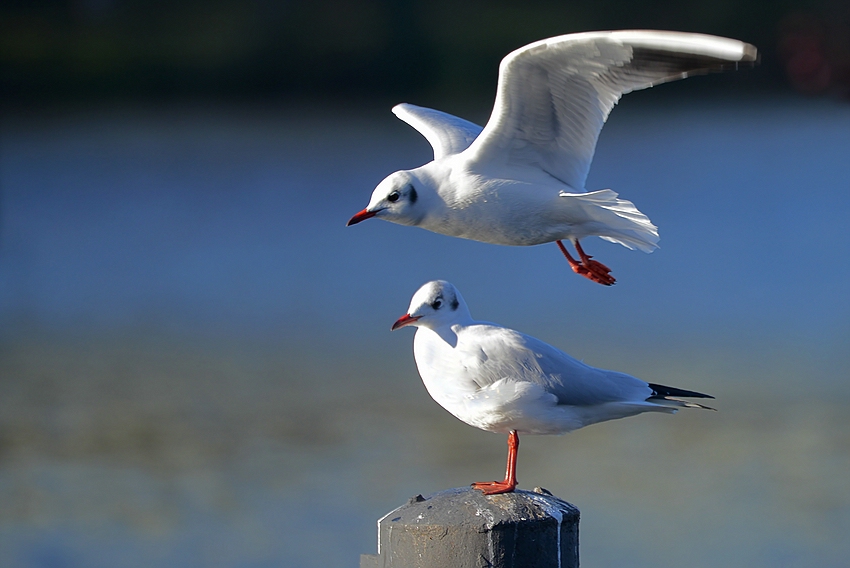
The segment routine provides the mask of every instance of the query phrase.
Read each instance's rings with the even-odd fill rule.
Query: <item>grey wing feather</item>
[[[479,346],[484,355],[476,374],[476,381],[481,388],[504,378],[520,381],[529,381],[541,385],[556,396],[559,404],[577,406],[590,406],[618,401],[641,401],[651,396],[652,390],[646,382],[626,374],[592,367],[539,340],[516,331],[494,326],[487,332],[482,328],[478,333]]]
[[[434,159],[439,159],[446,156],[459,153],[467,149],[484,128],[471,122],[444,112],[406,103],[401,103],[392,108],[395,115],[421,133],[431,145],[434,151]]]
[[[755,62],[758,54],[753,46],[739,41],[699,34],[653,31],[621,31],[573,34],[540,41],[516,50],[504,58],[500,66],[496,103],[485,129],[468,150],[471,161],[526,164],[535,165],[578,191],[583,190],[600,131],[611,110],[624,93],[689,76]]]

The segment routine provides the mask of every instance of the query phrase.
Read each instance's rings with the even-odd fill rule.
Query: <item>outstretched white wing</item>
[[[445,156],[459,153],[467,149],[483,129],[478,125],[447,113],[406,103],[401,103],[393,107],[392,111],[398,117],[421,133],[431,145],[434,151],[434,160],[439,159]]]
[[[571,34],[538,41],[508,54],[501,62],[496,100],[492,114],[485,128],[466,152],[472,164],[500,163],[536,166],[579,191],[583,190],[600,131],[609,113],[623,94],[692,75],[736,67],[740,63],[754,63],[758,57],[754,46],[735,40],[699,34],[658,31],[615,31]]]

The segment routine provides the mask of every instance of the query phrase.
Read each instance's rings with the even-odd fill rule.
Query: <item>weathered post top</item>
[[[378,521],[378,555],[361,555],[361,568],[485,568],[518,568],[532,566],[538,568],[577,568],[579,564],[578,541],[579,509],[543,490],[523,491],[487,496],[480,491],[469,488],[457,488],[436,493],[425,498],[417,495],[404,505],[390,512]]]

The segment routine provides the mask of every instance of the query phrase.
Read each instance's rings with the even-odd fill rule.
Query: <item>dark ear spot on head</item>
[[[453,311],[458,309],[459,303],[456,297],[453,297],[451,303],[451,308]]]
[[[411,204],[415,203],[417,201],[418,197],[417,193],[414,187],[411,184],[410,189],[409,196],[409,200]]]

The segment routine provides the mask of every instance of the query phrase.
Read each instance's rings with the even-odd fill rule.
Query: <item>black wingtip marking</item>
[[[704,55],[674,53],[650,48],[635,47],[632,52],[632,59],[631,64],[632,72],[638,73],[645,71],[652,73],[663,73],[667,75],[652,84],[658,84],[695,75],[754,67],[759,63],[760,57],[758,51],[753,47],[748,45],[741,59],[736,61]]]
[[[649,398],[657,397],[662,398],[668,396],[715,399],[714,396],[702,393],[656,384],[649,383],[648,385],[653,391],[652,397]]]

